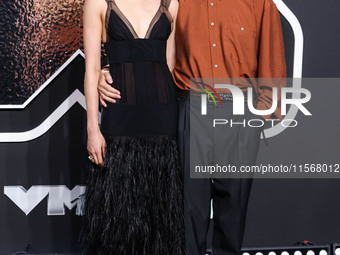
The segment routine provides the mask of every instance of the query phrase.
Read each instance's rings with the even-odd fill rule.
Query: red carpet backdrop
[[[82,43],[82,16],[83,0],[9,0],[0,2],[1,17],[0,22],[0,255],[25,250],[29,244],[33,253],[56,253],[79,254],[81,250],[78,240],[81,222],[80,207],[86,174],[87,155],[86,146],[86,114],[83,87],[85,65]],[[249,206],[244,243],[243,247],[289,246],[306,239],[318,244],[340,243],[340,206],[338,202],[340,194],[340,178],[334,179],[258,179],[254,180]],[[340,18],[338,14],[340,4],[337,0],[311,1],[277,0],[281,15],[285,42],[288,76],[298,78],[340,78],[339,66]],[[268,146],[261,142],[259,162],[298,161],[303,158],[304,163],[340,163],[339,106],[340,86],[311,86],[312,100],[306,105],[314,116],[308,119],[300,112],[296,117],[304,129],[290,129],[268,140]]]

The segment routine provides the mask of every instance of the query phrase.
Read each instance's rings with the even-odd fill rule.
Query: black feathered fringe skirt
[[[174,137],[162,136],[164,137],[114,137],[106,138],[107,149],[103,168],[91,163],[87,184],[83,211],[84,215],[84,222],[81,237],[85,254],[106,255],[178,255],[185,254],[183,207],[181,174],[179,163],[177,145]]]

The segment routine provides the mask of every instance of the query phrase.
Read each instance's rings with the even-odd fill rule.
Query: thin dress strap
[[[114,4],[113,0],[105,0],[107,4],[107,7],[105,17],[105,25],[106,41],[110,40],[109,39],[108,34],[108,27],[109,19],[111,11],[113,8],[113,2]]]
[[[171,31],[173,28],[173,19],[171,14],[168,9],[172,0],[160,0],[162,1],[162,5],[163,9],[162,7],[163,10],[162,11],[167,17],[171,24]]]
[[[152,31],[152,29],[155,24],[159,19],[163,13],[166,15],[169,20],[171,24],[171,29],[173,28],[172,23],[173,20],[171,15],[169,11],[168,12],[169,2],[170,4],[171,0],[161,0],[160,3],[160,7],[157,12],[150,24],[148,31],[146,35],[146,38],[150,38],[149,37]]]
[[[169,5],[170,7],[171,0],[162,0],[162,4],[168,11]]]

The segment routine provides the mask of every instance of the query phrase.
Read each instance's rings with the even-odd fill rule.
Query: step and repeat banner
[[[9,254],[28,249],[36,253],[55,253],[80,254],[81,250],[78,240],[81,223],[81,204],[85,186],[87,157],[86,144],[86,111],[83,87],[85,65],[82,40],[82,0],[45,1],[41,0],[12,0],[0,2],[0,219],[0,254]],[[298,125],[293,128],[288,127],[280,130],[266,129],[267,139],[261,141],[258,163],[262,165],[300,169],[332,171],[333,175],[307,178],[274,178],[255,178],[249,204],[244,247],[286,246],[307,239],[318,244],[340,243],[340,207],[339,203],[340,189],[340,121],[339,114],[340,76],[340,51],[338,47],[340,40],[340,17],[337,12],[340,8],[340,4],[337,0],[316,1],[276,0],[280,12],[285,42],[288,76],[294,77],[289,86],[303,87],[310,92],[311,97],[304,105],[312,115],[306,115],[299,109],[289,115]]]

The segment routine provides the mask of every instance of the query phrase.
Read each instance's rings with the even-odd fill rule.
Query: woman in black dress
[[[149,255],[184,254],[184,237],[182,189],[176,140],[177,120],[177,109],[175,85],[171,73],[175,63],[175,51],[174,32],[178,6],[177,0],[105,0],[86,0],[84,10],[84,41],[86,61],[85,90],[87,108],[88,152],[92,162],[89,173],[84,210],[85,218],[84,244],[87,252],[91,254],[124,254],[129,255],[142,254]],[[101,39],[103,41],[110,65],[110,73],[114,80],[113,86],[121,92],[121,98],[114,104],[110,104],[101,110],[101,124],[98,126],[98,98],[97,85],[100,69]]]

